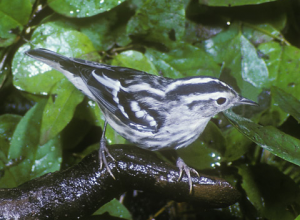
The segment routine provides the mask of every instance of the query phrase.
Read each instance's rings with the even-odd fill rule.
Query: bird
[[[102,169],[103,163],[112,177],[115,178],[108,165],[106,158],[108,156],[115,160],[110,153],[105,141],[105,131],[107,123],[119,134],[130,142],[141,148],[153,151],[158,151],[170,149],[177,149],[186,147],[195,141],[201,134],[212,117],[218,113],[226,110],[234,106],[243,105],[258,105],[253,101],[243,97],[236,92],[233,88],[217,78],[206,76],[194,76],[175,79],[151,74],[141,71],[129,68],[115,66],[64,56],[52,51],[42,48],[28,50],[25,52],[28,56],[44,63],[64,74],[74,86],[98,104],[105,117],[105,121],[101,138],[99,151],[100,169]],[[188,178],[191,194],[192,186],[191,172],[195,173],[199,176],[198,172],[194,169],[189,167],[179,156],[176,163],[180,172],[178,180],[181,178],[184,170]]]

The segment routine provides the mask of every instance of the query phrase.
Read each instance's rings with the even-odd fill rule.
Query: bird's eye
[[[226,98],[222,97],[218,98],[216,102],[217,102],[218,105],[221,105],[225,103],[226,102]]]

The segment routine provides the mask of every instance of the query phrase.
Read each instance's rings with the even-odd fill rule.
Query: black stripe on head
[[[180,85],[176,88],[167,93],[168,96],[186,96],[192,94],[202,94],[218,92],[230,91],[231,90],[229,86],[224,85],[220,82],[214,81],[209,81],[211,82],[204,83],[190,84],[186,84]]]
[[[210,100],[206,100],[204,101],[194,101],[188,104],[187,105],[188,109],[193,111],[195,109],[193,108],[197,108],[201,103],[202,106],[206,106],[208,102],[209,104]],[[197,109],[200,110],[204,110],[202,109]]]

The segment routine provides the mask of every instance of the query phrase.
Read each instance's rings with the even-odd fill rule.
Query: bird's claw
[[[103,165],[103,163],[105,167],[109,173],[113,178],[114,179],[116,179],[111,170],[106,159],[107,154],[113,161],[116,161],[112,155],[110,153],[107,147],[106,146],[105,134],[107,123],[106,121],[103,128],[103,131],[102,136],[100,142],[99,154],[100,170],[102,169]]]
[[[182,177],[183,171],[187,174],[189,185],[189,191],[191,195],[192,192],[192,185],[193,187],[192,183],[191,172],[195,173],[198,177],[200,177],[199,173],[194,169],[189,167],[190,166],[186,165],[184,161],[179,157],[177,160],[176,165],[179,169],[180,172],[177,181],[181,181],[180,180]]]

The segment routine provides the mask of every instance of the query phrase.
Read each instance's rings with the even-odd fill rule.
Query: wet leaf
[[[210,55],[209,55],[203,50],[188,43],[182,42],[178,42],[172,46],[175,48],[167,52],[162,52],[149,48],[148,47],[145,54],[155,65],[157,70],[162,73],[163,76],[173,78],[181,78],[187,76],[207,75],[208,76],[219,77],[221,68],[213,59]]]
[[[258,88],[262,87],[265,81],[267,81],[269,75],[267,67],[265,63],[258,55],[256,51],[256,49],[244,36],[240,36],[241,52],[242,60],[241,65],[242,63],[242,76],[243,80],[248,82],[252,85]]]
[[[200,0],[199,3],[211,6],[225,6],[229,7],[234,6],[240,6],[245,5],[260,4],[274,1],[276,0],[245,0],[241,1],[237,0],[224,0],[226,1],[220,0],[208,0],[210,1],[204,0]]]
[[[231,143],[227,145],[224,156],[223,158],[227,161],[234,161],[239,159],[250,149],[252,141],[250,140],[241,133],[236,129],[235,128],[231,128],[226,131],[224,135],[226,138],[227,143]]]
[[[78,18],[94,16],[94,15],[108,11],[122,3],[122,2],[126,0],[100,0],[102,1],[96,0],[87,1],[69,0],[68,1],[62,0],[47,0],[48,4],[52,9],[58,13],[68,17],[78,17]]]
[[[285,92],[289,93],[295,97],[295,98],[300,99],[300,81],[298,72],[298,68],[300,56],[299,49],[295,47],[291,46],[279,45],[281,44],[273,42],[270,42],[259,45],[258,50],[264,55],[262,56],[266,63],[268,67],[270,75],[269,78],[269,84],[266,84],[267,87],[275,86],[281,89]],[[273,103],[270,109],[270,113],[274,112],[278,112],[280,117],[279,125],[283,123],[286,119],[288,115],[278,108],[278,106]]]
[[[4,84],[6,79],[10,76],[10,71],[11,73],[10,68],[10,66],[7,65],[1,68],[0,66],[0,89],[2,88]]]
[[[20,47],[14,57],[12,67],[13,76],[14,76],[13,82],[16,87],[21,90],[36,94],[48,94],[54,85],[64,77],[63,74],[55,70],[43,63],[35,60],[24,54],[27,50],[37,48],[45,48],[70,57],[79,57],[96,51],[92,43],[87,36],[75,30],[70,27],[66,27],[64,23],[60,22],[49,22],[41,25],[35,30],[32,36],[31,43],[36,46],[34,48],[28,43]]]
[[[251,140],[263,148],[269,151],[273,154],[281,158],[297,165],[300,165],[300,140],[291,136],[280,131],[274,127],[270,126],[262,126],[257,124],[230,111],[224,112],[225,116],[229,119],[233,126],[246,136]]]
[[[5,159],[1,158],[0,161],[5,162],[7,157],[7,155],[9,148],[11,139],[16,126],[18,124],[22,117],[18,115],[9,114],[5,114],[0,116],[0,151],[5,157]]]
[[[105,213],[106,212],[107,212],[112,216],[124,219],[131,220],[132,218],[130,213],[126,207],[117,200],[115,199],[114,199],[107,203],[94,213],[94,215],[100,215]]]
[[[48,101],[45,107],[42,119],[40,142],[40,144],[46,143],[53,138],[64,129],[71,120],[74,114],[76,108],[79,103],[83,101],[84,95],[76,88],[66,79],[62,79],[53,89],[52,94],[56,94],[54,99],[53,95],[49,96]]]
[[[23,29],[23,26],[26,25],[29,20],[31,11],[32,4],[31,4],[30,0],[1,0],[0,3],[0,47],[5,47],[11,45],[21,33]]]
[[[242,34],[238,25],[231,25],[229,29],[208,40],[205,41],[203,45],[201,45],[208,53],[212,55],[217,62],[222,63],[222,69],[223,69],[221,77],[228,78],[228,76],[234,77],[236,82],[232,81],[233,82],[226,82],[232,85],[241,95],[250,99],[256,101],[258,96],[262,91],[263,86],[269,81],[269,72],[267,66],[262,58],[259,57],[256,49],[246,37]]]
[[[132,35],[136,38],[143,38],[149,41],[163,42],[167,44],[170,40],[175,41],[180,40],[184,34],[184,26],[185,14],[184,5],[182,1],[172,1],[172,2],[165,0],[148,0],[137,10],[135,15],[129,22],[127,26],[127,31],[128,35]]]
[[[199,139],[187,147],[185,148],[181,148],[177,150],[178,156],[180,156],[189,166],[199,170],[213,168],[218,167],[223,160],[224,152],[226,148],[226,142],[224,137],[220,131],[214,123],[210,122],[209,123],[201,135]]]
[[[135,51],[130,50],[123,52],[115,56],[112,62],[112,65],[116,66],[120,66],[125,67],[132,68],[152,74],[157,75],[158,75],[157,71],[155,67],[151,61],[144,55],[142,53]]]
[[[83,33],[89,37],[97,51],[106,51],[112,48],[116,45],[124,47],[131,42],[130,38],[126,33],[126,25],[125,21],[129,19],[129,16],[125,17],[121,15],[114,11],[110,11],[103,16],[95,18],[91,21],[86,21],[80,22],[76,21],[72,22],[79,27],[82,33]]]
[[[291,114],[298,122],[299,124],[300,120],[300,102],[293,96],[276,87],[272,87],[271,91],[275,102],[281,109],[287,113]]]
[[[290,220],[294,219],[293,214],[288,211],[286,207],[290,206],[291,204],[299,199],[299,189],[297,185],[288,177],[279,171],[277,168],[269,166],[265,164],[262,164],[254,166],[249,166],[243,165],[238,167],[240,176],[242,177],[242,188],[246,191],[248,200],[253,204],[260,214],[262,216],[267,219],[278,220],[286,219],[284,220]]]
[[[298,68],[300,56],[299,49],[295,47],[291,46],[280,45],[280,44],[273,42],[269,42],[260,45],[258,49],[260,50],[267,65],[270,73],[273,74],[269,76],[273,86],[276,86],[291,94],[300,99],[300,86],[299,88],[300,81],[298,72]]]
[[[43,100],[30,109],[20,121],[15,129],[10,146],[7,159],[9,160],[13,159],[19,161],[15,166],[10,167],[8,171],[5,172],[5,176],[1,180],[1,182],[7,183],[10,178],[10,183],[9,187],[14,187],[22,183],[47,173],[59,170],[62,159],[61,160],[62,154],[59,138],[55,138],[43,145],[39,145],[41,123],[40,123],[46,102],[46,100]]]

